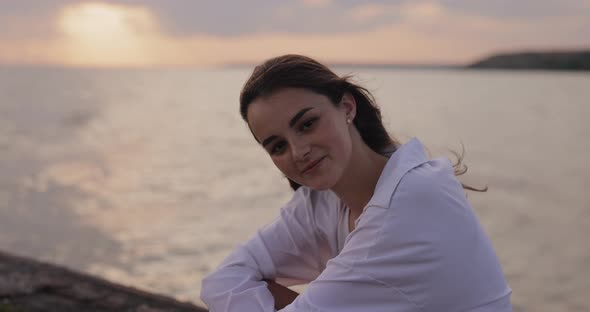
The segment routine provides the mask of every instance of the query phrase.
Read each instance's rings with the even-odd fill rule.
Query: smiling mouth
[[[313,169],[327,156],[324,156],[318,159],[319,160],[314,161],[307,166],[302,170],[302,174],[304,174]]]

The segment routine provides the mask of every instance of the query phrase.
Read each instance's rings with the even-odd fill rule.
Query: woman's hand
[[[292,290],[271,280],[264,280],[267,282],[267,286],[269,290],[273,296],[275,300],[275,309],[279,310],[285,307],[295,300],[295,299],[299,294]]]

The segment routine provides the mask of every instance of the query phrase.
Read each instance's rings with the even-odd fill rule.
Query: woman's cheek
[[[278,169],[285,175],[289,177],[293,174],[291,169],[287,158],[284,154],[280,156],[276,156],[272,158],[273,162]]]

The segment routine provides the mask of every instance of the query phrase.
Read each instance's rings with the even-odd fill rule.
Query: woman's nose
[[[291,144],[293,157],[295,161],[306,161],[310,154],[311,150],[311,145],[306,142],[302,140],[297,140],[299,141],[293,142]]]

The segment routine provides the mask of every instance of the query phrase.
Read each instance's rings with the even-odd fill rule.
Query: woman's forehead
[[[284,128],[290,128],[290,123],[294,117],[303,111],[308,112],[317,112],[322,111],[332,105],[328,98],[314,92],[303,89],[283,89],[266,96],[255,99],[248,108],[248,122],[255,135],[263,135],[268,132],[278,131]]]
[[[311,107],[315,109],[322,109],[327,105],[331,103],[327,97],[304,89],[289,88],[279,90],[269,95],[257,98],[252,102],[248,108],[248,119],[250,123],[268,119],[281,119],[290,118],[300,110],[305,107]]]

